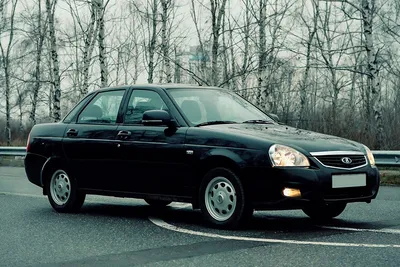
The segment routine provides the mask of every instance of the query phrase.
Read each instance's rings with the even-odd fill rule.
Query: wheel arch
[[[58,168],[63,166],[63,164],[61,158],[57,157],[51,157],[47,159],[43,166],[41,170],[40,177],[40,183],[43,189],[43,194],[46,195],[48,194],[48,190],[46,186],[46,181],[53,170],[54,171],[58,166]]]
[[[230,150],[224,149],[216,149],[208,152],[200,157],[199,161],[196,165],[194,169],[195,173],[193,183],[193,208],[199,208],[198,198],[198,194],[201,182],[206,173],[211,170],[218,167],[226,168],[232,171],[239,176],[239,179],[243,182],[243,186],[245,186],[244,180],[242,176],[242,169],[245,164],[242,158],[236,153]]]

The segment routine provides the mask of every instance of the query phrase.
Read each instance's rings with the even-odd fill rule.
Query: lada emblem
[[[351,164],[352,162],[351,158],[347,157],[344,157],[340,160],[345,164]]]

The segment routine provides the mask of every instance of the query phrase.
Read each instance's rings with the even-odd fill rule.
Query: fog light
[[[289,188],[285,188],[283,191],[283,195],[287,197],[301,197],[301,193],[299,189]]]

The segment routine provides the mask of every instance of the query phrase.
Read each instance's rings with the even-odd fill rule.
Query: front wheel
[[[50,203],[54,209],[58,212],[75,212],[79,210],[82,206],[84,202],[86,196],[83,192],[78,192],[77,188],[76,181],[71,178],[65,171],[61,169],[56,169],[52,174],[48,180],[47,186],[48,192],[48,198]]]
[[[200,208],[204,218],[215,227],[222,228],[233,229],[238,227],[246,218],[250,216],[252,210],[246,201],[244,188],[238,176],[230,170],[225,168],[215,168],[208,172],[204,177],[201,183],[199,193],[199,198]]]
[[[329,220],[340,215],[345,209],[347,204],[345,203],[329,203],[331,204],[317,205],[311,205],[304,208],[303,207],[303,212],[311,218],[317,220]]]

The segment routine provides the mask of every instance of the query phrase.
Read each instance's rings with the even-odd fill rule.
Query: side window
[[[142,124],[142,117],[144,112],[150,110],[162,110],[169,111],[165,103],[161,98],[157,92],[146,90],[133,90],[132,94],[128,103],[127,111],[124,117],[124,124]]]
[[[112,91],[104,92],[97,94],[85,108],[81,113],[78,118],[78,123],[84,123],[107,124],[112,124],[116,123],[118,113],[125,90],[120,90],[116,91]]]
[[[70,123],[77,113],[86,103],[88,99],[88,98],[92,97],[92,94],[90,94],[83,99],[76,105],[75,105],[63,120],[64,123]]]

